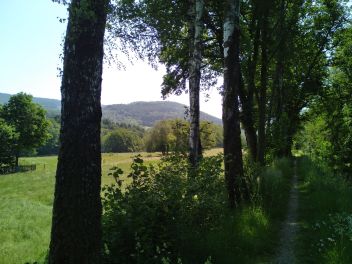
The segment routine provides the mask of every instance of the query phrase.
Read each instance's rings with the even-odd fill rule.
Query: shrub
[[[104,187],[103,205],[104,209],[103,220],[103,231],[105,263],[111,264],[120,263],[221,263],[255,263],[268,260],[268,255],[275,249],[280,228],[278,221],[282,220],[286,213],[285,209],[287,204],[291,165],[288,160],[277,161],[272,168],[268,168],[265,173],[259,173],[259,168],[256,164],[246,163],[245,173],[250,182],[254,204],[246,204],[234,211],[228,209],[226,192],[222,167],[223,159],[221,155],[203,158],[197,170],[190,170],[187,157],[182,155],[170,155],[163,158],[161,162],[156,165],[146,166],[140,156],[135,157],[131,167],[131,172],[128,176],[132,181],[127,185],[121,180],[122,170],[117,167],[113,167],[110,175],[115,178],[116,184]]]
[[[173,264],[177,261],[189,235],[195,236],[205,230],[213,228],[219,220],[219,216],[225,200],[223,182],[220,176],[222,172],[221,166],[222,162],[221,156],[212,157],[203,159],[198,170],[194,173],[192,178],[187,178],[189,170],[186,156],[175,155],[164,158],[158,166],[146,166],[139,156],[135,157],[131,167],[132,172],[128,176],[133,182],[122,192],[123,183],[119,178],[123,171],[116,167],[112,169],[111,175],[115,178],[117,184],[103,187],[104,194],[103,201],[104,213],[103,217],[105,256],[107,263],[158,263],[169,259]]]

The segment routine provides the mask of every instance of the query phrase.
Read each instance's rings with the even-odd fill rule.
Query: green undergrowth
[[[237,263],[257,263],[270,262],[277,246],[280,223],[286,215],[291,163],[287,160],[280,160],[264,170],[246,163],[245,170],[252,188],[252,203],[243,206],[231,212],[227,207],[226,196],[224,187],[221,156],[205,158],[197,177],[192,182],[186,181],[188,170],[184,160],[167,160],[158,166],[160,158],[158,153],[150,154],[142,153],[143,164],[131,165],[131,153],[121,154],[103,154],[102,168],[103,172],[102,183],[116,189],[116,182],[113,176],[107,176],[114,164],[121,167],[125,173],[118,176],[123,182],[121,189],[124,199],[120,199],[116,210],[108,217],[105,203],[104,224],[105,257],[106,263],[179,263]],[[0,176],[0,264],[17,264],[41,262],[46,256],[49,245],[54,181],[57,156],[20,159],[27,164],[37,164],[37,171],[12,174]],[[138,185],[126,192],[126,186],[133,186],[133,181]],[[116,257],[122,255],[131,259],[113,258],[113,251]],[[146,176],[146,172],[149,176],[140,181],[142,175]],[[141,174],[133,180],[137,172]],[[112,202],[116,205],[115,196]],[[154,167],[153,173],[150,164]]]
[[[156,167],[145,166],[141,159],[137,157],[132,165],[133,170],[128,177],[132,179],[132,183],[123,192],[120,186],[119,175],[122,171],[115,167],[112,173],[116,180],[116,185],[105,186],[104,211],[103,221],[104,235],[105,263],[218,263],[222,264],[233,263],[258,263],[269,262],[273,259],[278,243],[281,224],[286,215],[289,190],[292,173],[292,163],[288,160],[275,161],[272,166],[264,169],[247,164],[245,168],[252,191],[252,202],[234,210],[229,210],[227,204],[223,178],[222,163],[222,156],[206,157],[200,164],[200,168],[191,179],[187,177],[189,172],[186,159],[176,156],[167,158]]]
[[[37,261],[41,262],[45,257],[48,250],[50,235],[53,196],[54,192],[55,174],[57,162],[57,156],[50,156],[48,157],[28,157],[19,159],[21,164],[36,164],[38,168],[34,171],[17,173],[4,175],[0,175],[0,264],[16,264],[33,263]],[[123,168],[128,173],[131,163],[131,158],[135,155],[132,153],[115,153],[111,154],[102,154],[102,181],[104,185],[113,182],[113,179],[107,175],[113,164],[117,164]],[[148,164],[155,163],[159,160],[159,153],[141,153]],[[121,176],[125,179],[125,175]]]
[[[333,174],[329,169],[315,164],[306,157],[299,159],[298,166],[298,174],[300,178],[300,201],[299,218],[301,222],[301,226],[300,233],[297,239],[297,252],[299,263],[352,263],[352,192],[351,183],[347,181],[341,176]]]

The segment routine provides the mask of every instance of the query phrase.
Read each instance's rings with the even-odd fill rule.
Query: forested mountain
[[[106,118],[118,123],[132,123],[150,127],[156,122],[159,121],[168,119],[183,118],[187,116],[187,110],[184,105],[175,102],[163,101],[157,101],[153,102],[136,102],[128,104],[123,104],[109,105],[103,106],[103,118]],[[215,117],[205,113],[201,111],[201,119],[212,122],[216,124],[221,124],[221,119]]]
[[[186,112],[187,110],[185,106],[179,103],[167,101],[157,101],[153,102],[136,102],[128,104],[118,104],[102,106],[103,112],[103,119],[109,119],[117,123],[123,123],[151,127],[155,122],[168,119],[182,118],[186,117]],[[33,101],[43,106],[50,116],[60,114],[61,103],[60,100],[44,98],[33,97]],[[201,111],[201,120],[209,121],[221,125],[222,123],[221,119],[214,117]],[[12,95],[4,93],[0,93],[0,104],[6,103]]]
[[[33,97],[33,102],[38,104],[42,106],[47,112],[49,116],[54,116],[60,113],[61,103],[61,101],[56,99],[52,99],[36,97]],[[8,103],[9,98],[13,95],[5,93],[0,93],[0,104]]]

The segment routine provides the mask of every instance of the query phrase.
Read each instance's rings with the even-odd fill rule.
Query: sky
[[[0,0],[0,29],[1,35],[0,46],[0,92],[14,94],[22,91],[38,97],[61,99],[60,88],[61,81],[58,68],[62,68],[62,61],[61,57],[63,41],[67,24],[59,22],[59,18],[67,18],[66,7],[48,0]],[[165,71],[162,65],[155,70],[144,61],[135,61],[133,65],[125,63],[126,70],[120,70],[113,65],[104,64],[102,90],[102,105],[111,104],[128,103],[136,101],[161,101],[161,89],[162,77]],[[211,98],[207,100],[205,94],[202,95],[200,104],[201,110],[214,116],[221,117],[221,97],[215,87],[209,93]],[[171,96],[166,99],[188,105],[188,93],[181,96]]]

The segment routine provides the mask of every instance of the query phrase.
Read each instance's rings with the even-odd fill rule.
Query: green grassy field
[[[18,264],[40,260],[46,255],[49,242],[53,196],[57,158],[56,156],[40,157],[22,158],[19,163],[26,164],[37,164],[37,171],[4,175],[0,175],[0,264]],[[113,183],[114,179],[108,175],[110,168],[114,166],[120,166],[127,176],[132,159],[137,153],[118,153],[114,154],[102,154],[102,185]],[[147,164],[154,163],[160,159],[161,153],[140,153]],[[207,151],[206,155],[214,155],[220,152],[220,149]]]
[[[57,158],[55,155],[50,157],[44,157],[24,158],[19,161],[23,164],[37,164],[37,170],[32,172],[28,172],[4,175],[0,175],[0,264],[16,264],[28,262],[33,262],[44,257],[48,247],[50,232],[53,196]],[[127,175],[132,157],[136,154],[128,153],[120,153],[118,154],[103,154],[102,159],[102,184],[108,184],[114,181],[112,177],[107,175],[111,167],[116,165],[122,168]],[[141,153],[144,160],[148,163],[155,162],[160,159],[160,153]]]

